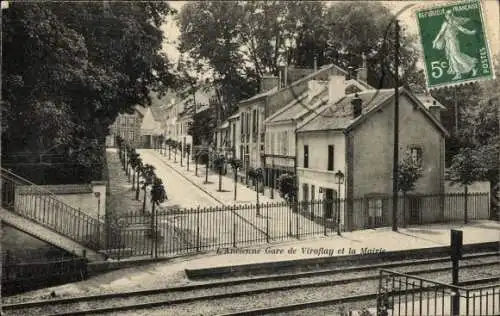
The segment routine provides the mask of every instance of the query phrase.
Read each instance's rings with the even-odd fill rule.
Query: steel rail
[[[115,293],[50,300],[35,301],[3,305],[4,311],[13,310],[19,310],[49,305],[61,305],[94,301],[104,301],[117,298],[133,298],[133,297],[199,290],[232,286],[242,284],[275,281],[277,276],[284,280],[290,279],[280,275],[268,277],[250,278],[212,283],[208,283],[171,288],[167,288],[119,293]],[[279,286],[246,291],[240,291],[224,294],[217,294],[206,296],[192,297],[183,299],[169,300],[157,302],[153,302],[135,305],[127,305],[123,308],[141,309],[145,306],[154,307],[159,305],[165,305],[180,304],[209,299],[219,299],[249,295],[259,294],[269,292],[290,290],[304,288],[322,287],[375,280],[380,276],[377,274],[363,277],[298,284]],[[408,272],[412,275],[419,274],[433,273],[450,270],[452,268],[445,267],[441,268],[429,269]],[[497,265],[497,261],[480,263],[463,266],[464,269],[482,267],[489,265]],[[120,307],[111,307],[97,310],[104,313],[110,308],[116,311],[120,311],[127,310]],[[345,269],[334,270],[333,274],[340,273],[346,273]],[[364,266],[363,270],[374,270],[375,266]],[[422,264],[422,262],[415,264],[399,264],[402,266],[410,266]],[[87,310],[86,313],[95,313]],[[361,267],[356,267],[359,272]],[[393,268],[395,264],[390,264]],[[495,278],[496,282],[500,278]],[[76,311],[71,313],[81,313]]]

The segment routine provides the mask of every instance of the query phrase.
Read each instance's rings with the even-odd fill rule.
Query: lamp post
[[[99,249],[100,243],[100,226],[101,228],[100,221],[100,207],[101,201],[100,196],[101,196],[100,192],[95,192],[94,195],[97,199],[97,226],[98,224],[97,231],[97,244]]]
[[[340,190],[341,186],[344,182],[344,175],[342,171],[338,170],[335,174],[335,183],[338,184],[337,199],[337,235],[341,236],[340,223]]]

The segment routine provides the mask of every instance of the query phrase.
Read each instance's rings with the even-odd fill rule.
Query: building
[[[138,147],[142,142],[140,130],[143,119],[146,111],[144,107],[138,105],[133,108],[132,113],[123,113],[119,114],[110,128],[110,134],[107,138],[107,146],[116,146],[116,137],[120,137],[125,140],[133,146]]]
[[[319,109],[329,100],[338,99],[347,93],[366,90],[370,87],[363,79],[363,69],[358,70],[356,76],[341,69],[334,65],[330,65],[313,73],[298,82],[307,85],[305,90],[288,104],[269,117],[264,121],[265,129],[265,164],[266,178],[265,185],[270,187],[270,194],[273,198],[276,187],[276,180],[282,173],[295,174],[296,158],[296,130],[299,124],[312,115],[316,114]]]
[[[344,96],[330,95],[327,103],[314,115],[305,120],[297,129],[297,175],[300,200],[324,199],[347,199],[339,206],[341,224],[349,229],[355,229],[387,225],[392,222],[392,207],[390,200],[392,187],[394,128],[394,89],[378,90],[371,89],[355,93],[349,93]],[[416,96],[404,88],[400,88],[399,105],[399,126],[400,162],[408,152],[423,165],[424,175],[419,179],[414,191],[415,199],[408,206],[404,221],[411,222],[411,216],[418,216],[424,218],[439,216],[439,210],[428,208],[418,201],[418,195],[444,193],[444,178],[445,138],[448,134],[439,120],[440,105],[434,102],[426,102],[425,98]],[[317,216],[334,217],[335,205],[330,203],[311,211]],[[335,176],[336,171],[341,171],[345,177],[345,183],[336,183]],[[402,213],[397,217],[402,221]]]
[[[296,82],[299,78],[304,77],[313,72],[315,69],[301,69],[290,67],[286,67],[280,71],[280,76],[265,75],[261,80],[260,92],[254,96],[238,103],[239,126],[239,147],[236,151],[237,158],[241,159],[243,163],[244,173],[251,167],[257,168],[265,165],[264,153],[265,133],[265,127],[262,121],[290,102],[298,95],[302,92],[302,86]]]
[[[140,129],[141,139],[141,145],[138,147],[145,148],[158,148],[161,142],[163,134],[161,123],[159,118],[160,114],[159,111],[159,107],[155,106],[149,106],[145,108],[145,113],[141,125]]]

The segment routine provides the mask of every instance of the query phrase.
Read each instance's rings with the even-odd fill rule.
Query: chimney
[[[318,81],[314,80],[310,80],[307,82],[308,86],[308,92],[307,90],[308,96],[307,95],[309,101],[310,101],[317,95],[322,91],[323,85],[321,85]]]
[[[353,66],[349,66],[347,72],[347,76],[346,74],[345,80],[348,81],[346,80],[356,79],[356,71]]]
[[[362,100],[357,93],[356,93],[354,97],[351,102],[352,108],[353,117],[354,119],[358,117],[362,114]]]
[[[265,92],[270,90],[274,88],[279,86],[279,78],[275,76],[269,75],[264,75],[261,79],[260,93],[261,92]]]
[[[331,105],[332,104],[336,102],[345,96],[345,88],[346,86],[345,81],[345,77],[343,76],[336,75],[332,75],[329,77],[328,86],[328,101]]]
[[[365,82],[367,82],[368,72],[366,60],[366,57],[364,53],[362,53],[362,65],[357,71],[357,80]]]
[[[436,101],[437,100],[433,100],[432,105],[429,106],[428,109],[432,116],[438,120],[440,123],[441,121],[440,113],[441,111],[441,106],[438,105]]]

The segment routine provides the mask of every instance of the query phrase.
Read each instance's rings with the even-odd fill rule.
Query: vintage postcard
[[[2,1],[0,190],[1,276],[0,315],[235,316],[247,315],[332,316],[500,316],[500,266],[498,259],[500,221],[499,134],[500,82],[494,74],[500,59],[499,1],[444,2],[436,1],[25,1]]]
[[[481,0],[457,2],[448,5],[434,6],[421,10],[416,13],[419,29],[420,38],[423,50],[427,83],[428,88],[441,87],[495,78],[486,25],[482,11]]]

